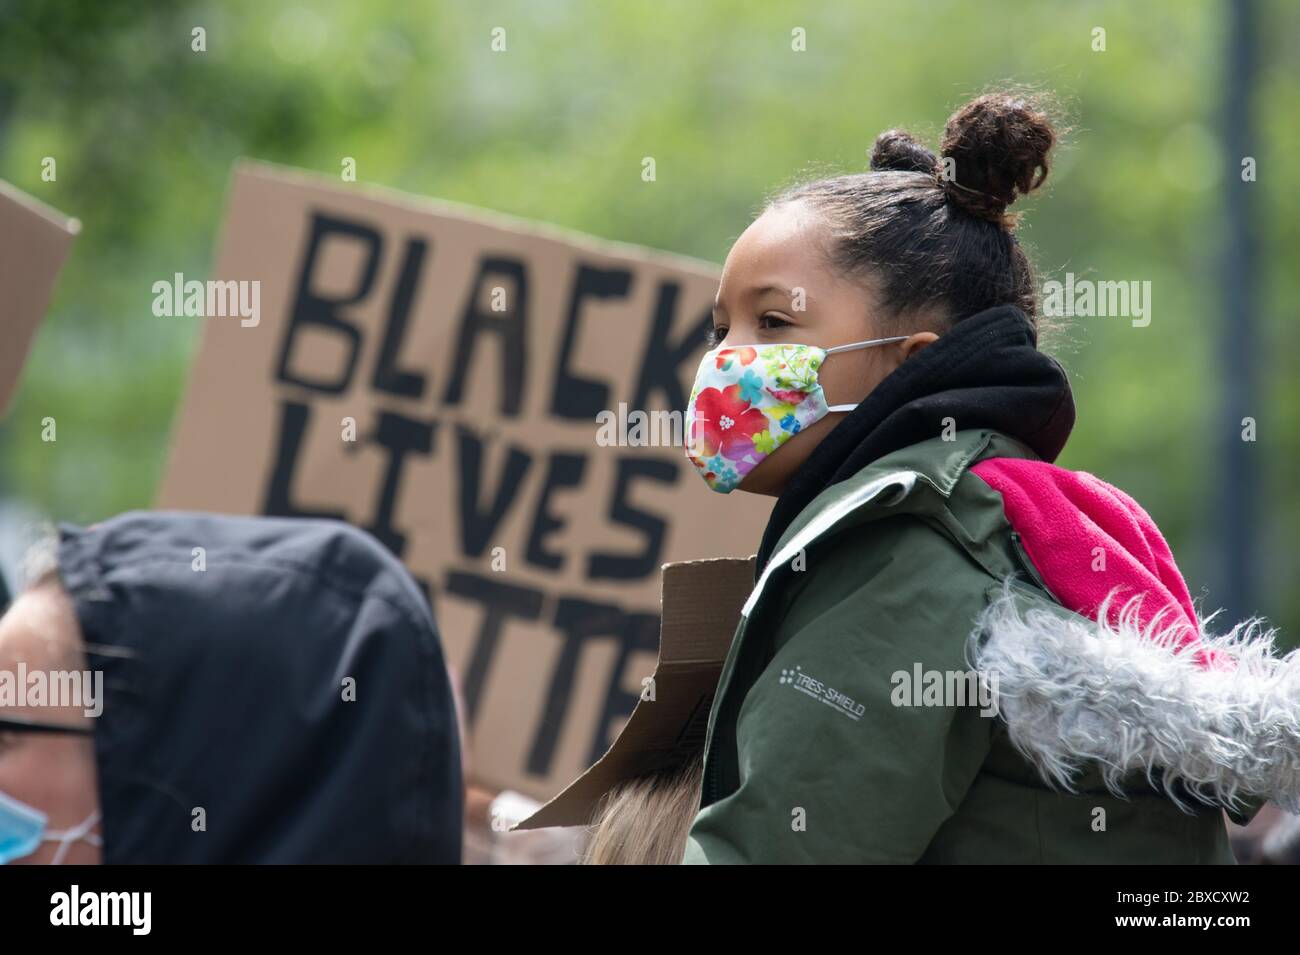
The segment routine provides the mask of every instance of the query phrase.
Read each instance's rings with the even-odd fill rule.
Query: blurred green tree
[[[1219,304],[1213,267],[1221,234],[1223,182],[1240,168],[1217,140],[1224,5],[1213,0],[1047,4],[742,3],[459,3],[275,4],[0,0],[0,175],[84,222],[16,405],[0,432],[0,472],[6,489],[62,519],[85,521],[150,503],[165,459],[169,427],[196,338],[194,320],[154,318],[150,285],[177,272],[205,276],[213,252],[231,162],[247,155],[337,174],[344,156],[356,157],[359,180],[465,202],[720,261],[766,195],[797,177],[862,169],[875,134],[896,125],[935,139],[949,110],[973,93],[1008,79],[1058,91],[1077,128],[1060,156],[1046,195],[1029,203],[1021,234],[1044,274],[1153,282],[1153,317],[1143,329],[1123,319],[1075,319],[1047,340],[1073,374],[1081,420],[1061,464],[1092,471],[1132,492],[1164,527],[1193,589],[1213,608],[1215,476]],[[1300,236],[1293,184],[1300,173],[1300,7],[1274,0],[1263,4],[1257,109],[1262,384],[1256,445],[1264,473],[1258,606],[1293,638],[1300,629],[1300,588],[1294,587],[1300,504],[1291,491],[1300,457],[1300,384],[1290,371],[1299,352]],[[47,414],[59,420],[58,445],[42,445],[37,422]],[[639,163],[656,157],[658,181],[642,183]],[[39,178],[45,155],[59,162],[56,183]],[[190,48],[194,28],[206,30],[206,52]],[[490,48],[496,27],[505,29],[506,51]],[[802,29],[807,50],[792,49],[793,31]]]

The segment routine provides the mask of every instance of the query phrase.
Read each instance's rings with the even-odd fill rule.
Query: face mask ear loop
[[[906,340],[909,336],[905,335],[877,339],[843,345],[825,349],[827,355],[843,351],[862,349]]]
[[[60,843],[51,864],[61,865],[72,845],[78,841],[84,840],[93,845],[102,846],[102,839],[89,831],[100,821],[101,816],[99,811],[95,811],[85,820],[77,826],[63,831],[46,833],[42,841],[55,841]]]
[[[871,340],[833,347],[825,350],[826,356],[837,352],[862,349],[906,340],[909,336],[903,335]],[[827,407],[827,412],[850,412],[857,408],[857,404],[837,405]]]

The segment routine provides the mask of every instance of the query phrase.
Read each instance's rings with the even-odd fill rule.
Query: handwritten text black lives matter
[[[497,474],[484,473],[488,435],[461,421],[441,431],[435,401],[445,410],[463,405],[476,349],[494,345],[499,361],[499,406],[483,417],[506,421],[520,417],[528,375],[550,374],[548,414],[557,421],[594,425],[598,413],[625,399],[632,408],[685,408],[684,375],[690,377],[712,321],[707,312],[673,338],[682,289],[673,279],[660,279],[631,392],[617,396],[615,384],[571,367],[582,330],[585,304],[628,297],[634,280],[634,269],[575,262],[559,338],[551,355],[529,354],[529,265],[522,256],[481,255],[465,282],[464,311],[453,321],[440,389],[431,370],[402,364],[402,352],[416,294],[433,243],[413,236],[400,241],[401,263],[390,289],[378,288],[379,264],[388,244],[381,228],[358,219],[313,213],[274,375],[280,398],[278,435],[261,510],[268,515],[332,517],[359,523],[400,558],[407,552],[410,534],[395,518],[404,467],[415,457],[450,453],[455,486],[437,492],[454,494],[459,527],[437,529],[453,536],[465,566],[448,570],[438,589],[482,607],[481,625],[463,678],[467,717],[473,721],[506,624],[510,619],[550,625],[562,642],[526,761],[526,772],[543,777],[549,772],[585,642],[615,639],[620,647],[589,749],[593,761],[610,745],[612,728],[630,713],[639,696],[622,682],[626,662],[633,653],[656,651],[659,622],[658,610],[628,607],[575,592],[549,593],[482,569],[499,527],[513,510],[530,508],[521,558],[532,568],[554,571],[570,560],[583,560],[586,580],[639,583],[659,573],[669,515],[650,513],[631,502],[642,481],[674,485],[687,469],[680,448],[640,449],[633,453],[599,447],[533,448],[512,440]],[[296,468],[309,430],[313,395],[341,397],[357,386],[367,335],[377,335],[377,357],[364,386],[375,394],[402,401],[411,411],[377,407],[370,422],[358,422],[359,440],[382,447],[388,463],[364,522],[344,504],[329,510],[304,508],[292,499]],[[635,532],[644,543],[636,552],[567,554],[553,548],[549,540],[564,526],[551,507],[560,494],[576,494],[604,510],[607,521]],[[362,263],[348,292],[325,297],[314,290],[314,275],[330,242],[358,243]],[[295,349],[306,335],[324,335],[335,341],[343,357],[333,374],[309,373],[295,366]],[[612,488],[594,489],[583,486],[590,454],[617,454]],[[387,294],[383,329],[371,330],[345,316],[348,310]],[[517,500],[526,473],[544,468],[544,479],[531,501]],[[506,288],[508,307],[498,312],[482,306],[493,288]],[[429,599],[436,600],[428,579],[418,578]]]

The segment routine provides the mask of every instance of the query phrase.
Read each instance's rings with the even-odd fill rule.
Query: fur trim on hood
[[[1049,783],[1073,792],[1073,781],[1088,762],[1100,767],[1107,788],[1121,795],[1123,778],[1138,770],[1185,809],[1189,808],[1179,794],[1235,811],[1246,799],[1266,797],[1290,812],[1300,812],[1300,650],[1279,658],[1273,653],[1274,633],[1255,618],[1221,635],[1210,634],[1204,620],[1190,642],[1184,617],[1176,612],[1143,613],[1140,595],[1117,605],[1113,592],[1093,619],[1049,603],[1023,599],[1009,582],[981,616],[967,646],[972,666],[990,675],[1011,741]]]

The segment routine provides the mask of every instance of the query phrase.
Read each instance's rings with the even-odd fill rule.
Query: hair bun
[[[990,220],[1006,228],[1014,227],[1015,219],[1006,215],[1006,209],[1020,195],[1025,195],[1042,185],[1049,171],[1049,153],[1057,138],[1049,114],[1031,98],[999,91],[980,96],[953,113],[946,124],[940,154],[953,160],[952,178],[940,177],[949,202],[971,215]]]
[[[910,134],[900,129],[892,129],[882,133],[875,139],[870,158],[870,169],[874,171],[893,171],[920,172],[934,174],[938,165],[938,159],[935,154],[923,145]]]

